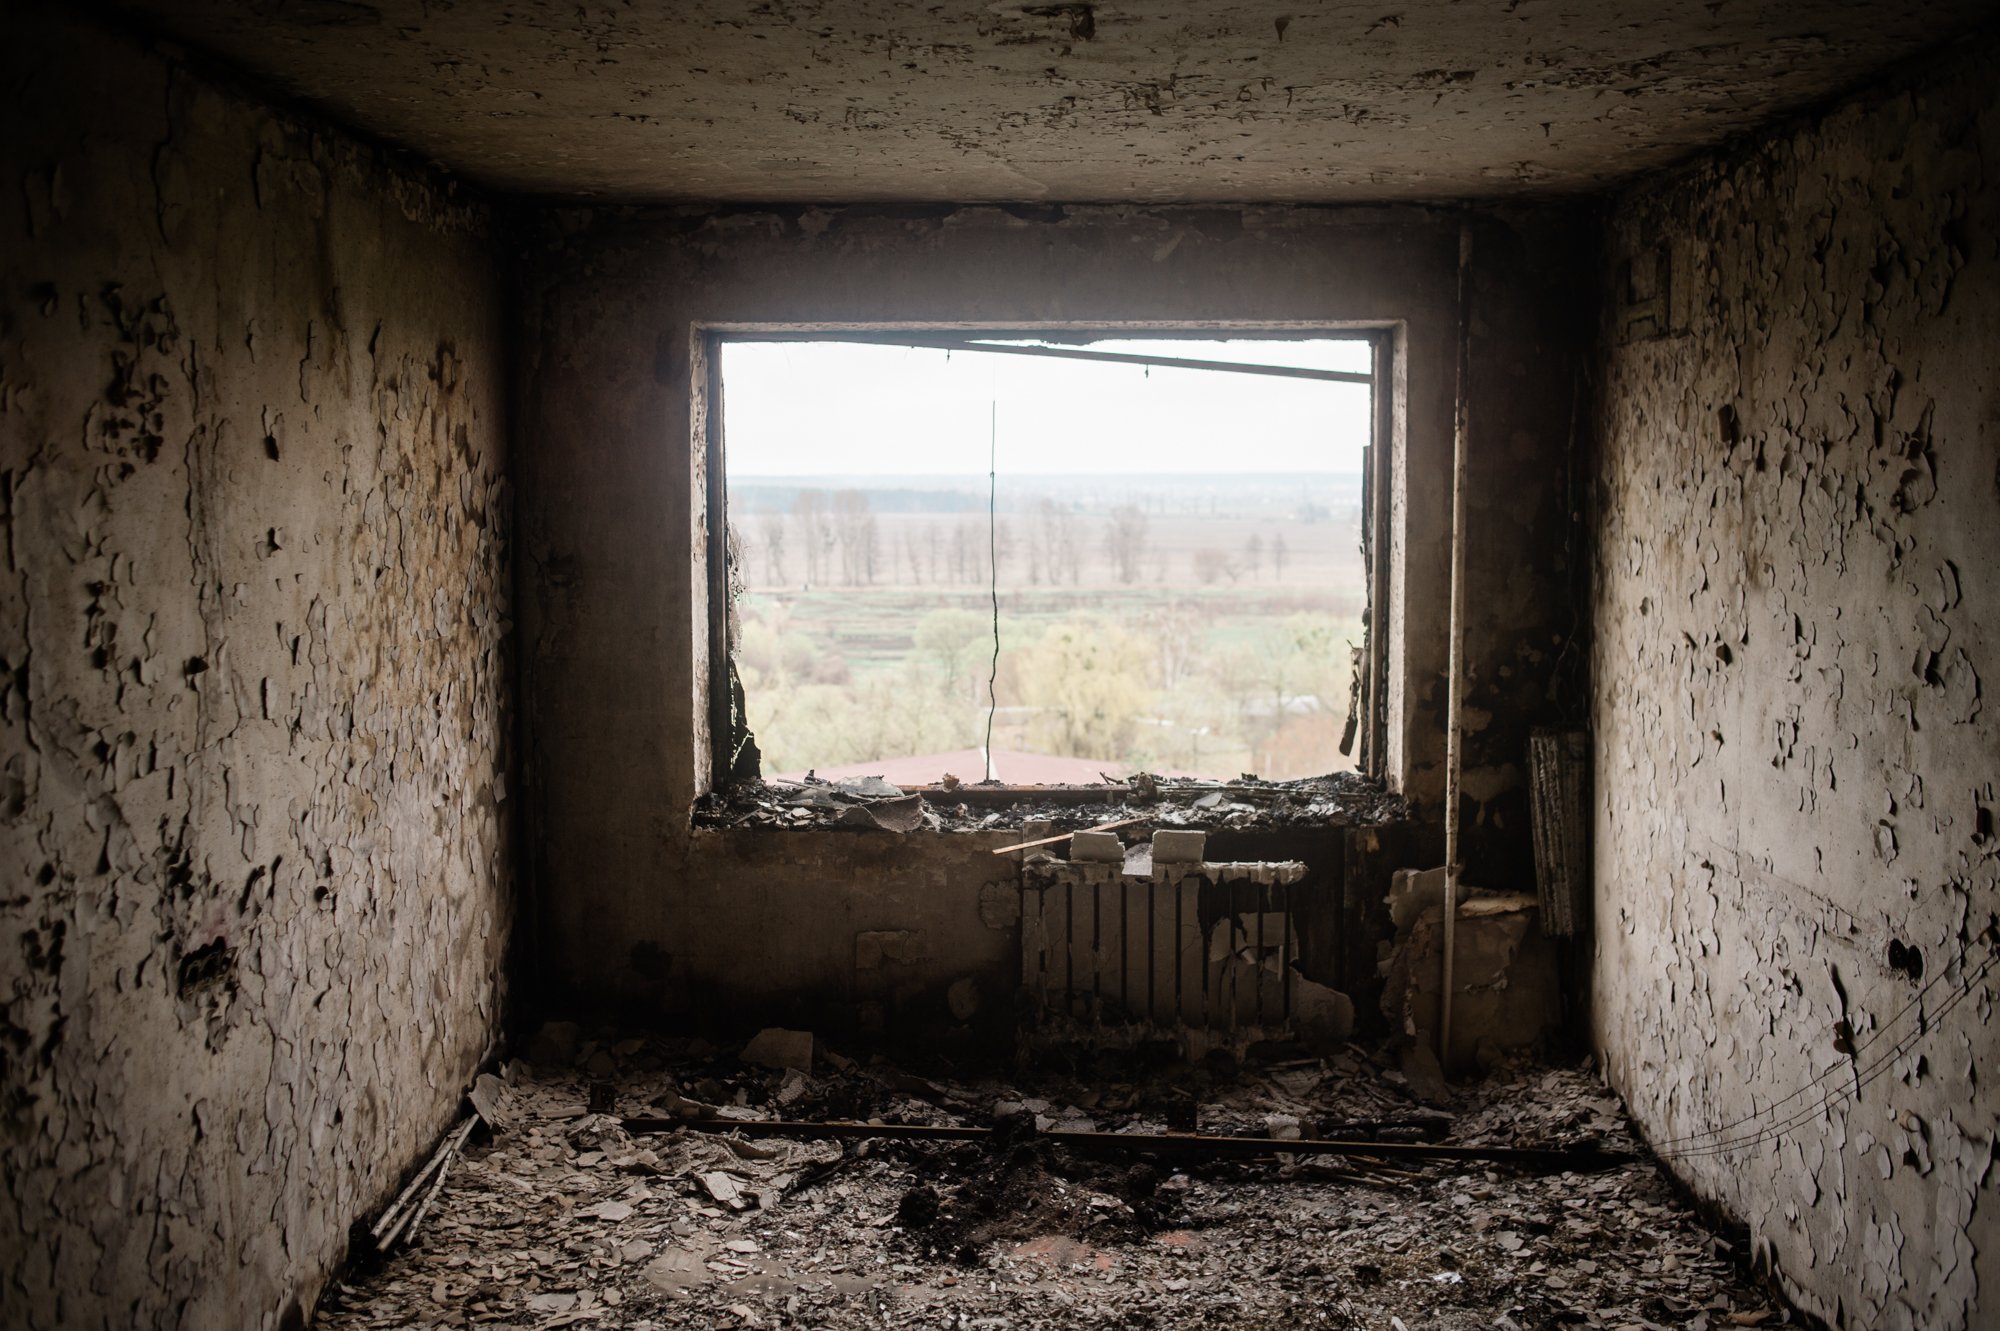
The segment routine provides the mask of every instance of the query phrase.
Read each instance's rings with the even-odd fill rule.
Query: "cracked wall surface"
[[[1388,764],[1435,823],[1442,789],[1459,213],[1423,208],[949,207],[565,210],[550,213],[531,257],[523,305],[520,454],[525,801],[542,975],[557,1006],[628,1005],[657,1016],[722,993],[773,1001],[822,993],[819,981],[759,964],[735,945],[753,925],[745,903],[777,890],[842,914],[878,880],[872,857],[849,838],[813,843],[779,832],[754,867],[730,846],[756,840],[691,834],[690,811],[707,778],[706,458],[688,445],[702,426],[701,369],[705,326],[954,323],[993,327],[1075,324],[1377,326],[1392,329],[1402,356],[1405,434],[1391,490],[1388,599],[1375,622],[1390,628]],[[1566,465],[1576,345],[1551,293],[1571,290],[1576,216],[1523,210],[1476,215],[1474,333],[1477,534],[1468,640],[1475,702],[1500,708],[1480,735],[1476,762],[1502,768],[1469,805],[1480,865],[1526,865],[1528,829],[1518,780],[1530,714],[1503,701],[1545,698],[1565,620]],[[788,956],[843,956],[819,931],[820,915],[786,910],[756,917],[757,938]],[[948,889],[968,903],[988,876],[959,848]]]
[[[2000,52],[1990,40],[1799,124],[1787,126],[1624,197],[1612,215],[1595,568],[1598,940],[1594,1024],[1612,1078],[1682,1178],[1748,1224],[1754,1244],[1802,1305],[1838,1327],[1989,1327],[2000,1302],[2000,1107],[1993,974],[1978,970],[2000,902],[2000,848],[1993,825],[2000,768],[2000,579],[2000,113],[1990,76]],[[1752,1115],[1721,1150],[1677,1140]]]
[[[13,1328],[297,1326],[359,1217],[444,1126],[496,1033],[510,884],[506,807],[508,593],[500,309],[484,215],[432,179],[242,97],[105,31],[15,6],[0,21],[0,78],[11,108],[0,150],[0,863],[0,1321]]]

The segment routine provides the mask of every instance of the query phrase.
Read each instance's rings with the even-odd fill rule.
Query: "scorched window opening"
[[[1368,643],[1381,411],[1388,339],[1378,331],[1115,330],[1090,333],[913,330],[710,334],[709,495],[724,576],[711,576],[714,779],[881,776],[902,787],[945,783],[1083,787],[1146,772],[1168,777],[1289,779],[1378,764],[1379,665]]]

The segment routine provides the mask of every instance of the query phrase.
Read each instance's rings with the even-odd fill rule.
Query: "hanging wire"
[[[1857,1068],[1853,1087],[1843,1084],[1783,1119],[1743,1136],[1661,1150],[1657,1153],[1669,1159],[1692,1159],[1716,1156],[1784,1140],[1798,1129],[1858,1098],[1860,1091],[1891,1070],[1896,1061],[1910,1051],[1930,1029],[1929,1023],[1918,1027],[1894,1047],[1863,1068]],[[1972,993],[1970,987],[1953,992],[1940,1006],[1932,1020],[1940,1019]],[[1971,978],[1981,978],[1995,962],[1990,957]]]
[[[990,401],[989,436],[989,582],[991,595],[993,648],[989,676],[989,711],[986,727],[984,755],[986,781],[997,779],[992,747],[992,738],[997,708],[997,673],[1000,650],[999,607],[997,585],[997,397]]]
[[[2000,962],[2000,953],[1990,952],[1969,973],[1961,967],[1961,980],[1926,1019],[1920,1018],[1916,1026],[1884,1052],[1862,1066],[1859,1055],[1888,1035],[1891,1029],[1949,976],[1943,971],[1868,1037],[1852,1047],[1848,1061],[1839,1063],[1764,1108],[1721,1125],[1652,1144],[1656,1154],[1669,1159],[1693,1159],[1747,1149],[1782,1139],[1819,1116],[1858,1098],[1860,1091],[1885,1073],[1957,1006],[1976,991],[1980,981]],[[1853,1085],[1843,1083],[1778,1119],[1762,1122],[1782,1106],[1804,1097],[1833,1078],[1852,1072]],[[1738,1136],[1729,1135],[1739,1129],[1746,1129]]]

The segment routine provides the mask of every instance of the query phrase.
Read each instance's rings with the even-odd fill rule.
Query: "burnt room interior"
[[[2000,719],[1983,699],[2000,663],[2000,302],[2000,32],[1979,0],[1654,3],[792,4],[139,0],[5,7],[0,274],[1,1153],[0,1322],[9,1327],[673,1327],[1982,1328],[2000,1318],[2000,1093],[1990,1089],[2000,928]],[[1349,535],[1365,632],[1338,650],[1340,754],[1315,776],[1182,772],[1140,759],[1058,779],[1010,779],[998,760],[1002,501],[967,509],[993,584],[991,704],[976,761],[922,780],[773,766],[741,617],[761,565],[739,553],[722,369],[736,343],[790,339],[1235,380],[1255,372],[1361,384],[1367,404]],[[1298,372],[1258,348],[1345,339],[1364,368]],[[1071,592],[1087,640],[1122,601]],[[1212,604],[1264,594],[1231,567]],[[1254,455],[1247,425],[1209,456]]]

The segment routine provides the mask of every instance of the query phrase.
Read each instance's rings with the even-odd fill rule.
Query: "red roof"
[[[983,751],[976,748],[936,754],[889,758],[815,769],[815,776],[829,780],[878,776],[900,787],[933,784],[949,773],[968,785],[986,779]],[[1007,785],[1082,785],[1103,783],[1106,777],[1121,780],[1132,771],[1127,764],[1109,761],[999,750],[994,750],[995,779]],[[803,780],[804,772],[777,774],[774,779]]]

